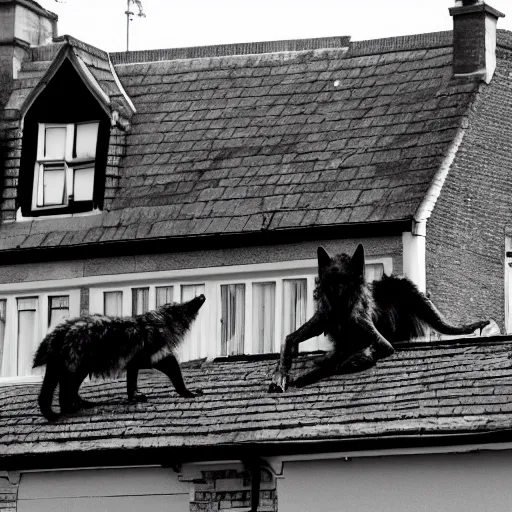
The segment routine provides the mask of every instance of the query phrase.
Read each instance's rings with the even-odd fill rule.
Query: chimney
[[[13,79],[17,78],[23,59],[27,57],[30,45],[40,45],[51,42],[52,38],[57,36],[57,15],[43,8],[33,0],[0,0],[0,109],[11,93]]]
[[[483,0],[456,0],[455,6],[449,9],[450,14],[453,18],[454,27],[453,32],[453,71],[455,77],[478,76],[487,83],[491,81],[496,65],[496,28],[498,18],[504,17],[504,14],[488,5]]]

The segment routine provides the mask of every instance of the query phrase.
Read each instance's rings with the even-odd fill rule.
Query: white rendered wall
[[[158,512],[162,511],[185,512],[189,511],[189,484],[179,481],[176,473],[172,469],[156,468],[127,468],[125,469],[107,469],[60,471],[22,474],[18,494],[17,512]]]
[[[512,468],[512,452],[486,452],[471,454],[448,454],[368,458],[299,462],[286,462],[284,468],[284,478],[278,481],[279,512],[309,512],[313,511],[330,512],[479,512],[509,512],[512,508],[512,486],[509,481]]]

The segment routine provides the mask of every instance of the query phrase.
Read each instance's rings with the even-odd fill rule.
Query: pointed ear
[[[331,258],[323,247],[319,246],[317,250],[318,264],[319,269],[322,269],[327,266],[331,263]]]
[[[359,244],[354,253],[351,259],[350,265],[353,270],[359,275],[364,275],[365,266],[365,262],[364,249],[362,244]]]

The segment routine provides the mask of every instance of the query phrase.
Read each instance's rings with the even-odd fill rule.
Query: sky
[[[135,14],[130,24],[130,50],[184,47],[288,39],[297,39],[351,35],[352,41],[447,30],[452,29],[452,19],[447,9],[455,4],[455,0],[141,0],[146,17],[137,17],[138,8],[131,3],[131,9]],[[59,16],[59,35],[68,34],[107,51],[126,51],[126,20],[127,0],[38,0],[41,5]],[[498,28],[512,30],[512,2],[508,0],[488,0],[487,4],[509,16],[499,19]]]

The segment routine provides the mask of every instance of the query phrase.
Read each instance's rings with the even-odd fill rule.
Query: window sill
[[[64,218],[83,217],[101,214],[103,210],[97,209],[91,211],[74,213],[53,214],[49,215],[27,216],[23,216],[19,208],[16,213],[16,220],[7,220],[3,223],[24,222],[28,222],[40,220],[59,219]]]
[[[41,383],[43,379],[43,375],[30,375],[32,376],[9,377],[0,377],[0,387],[4,386],[21,385],[28,384]]]

